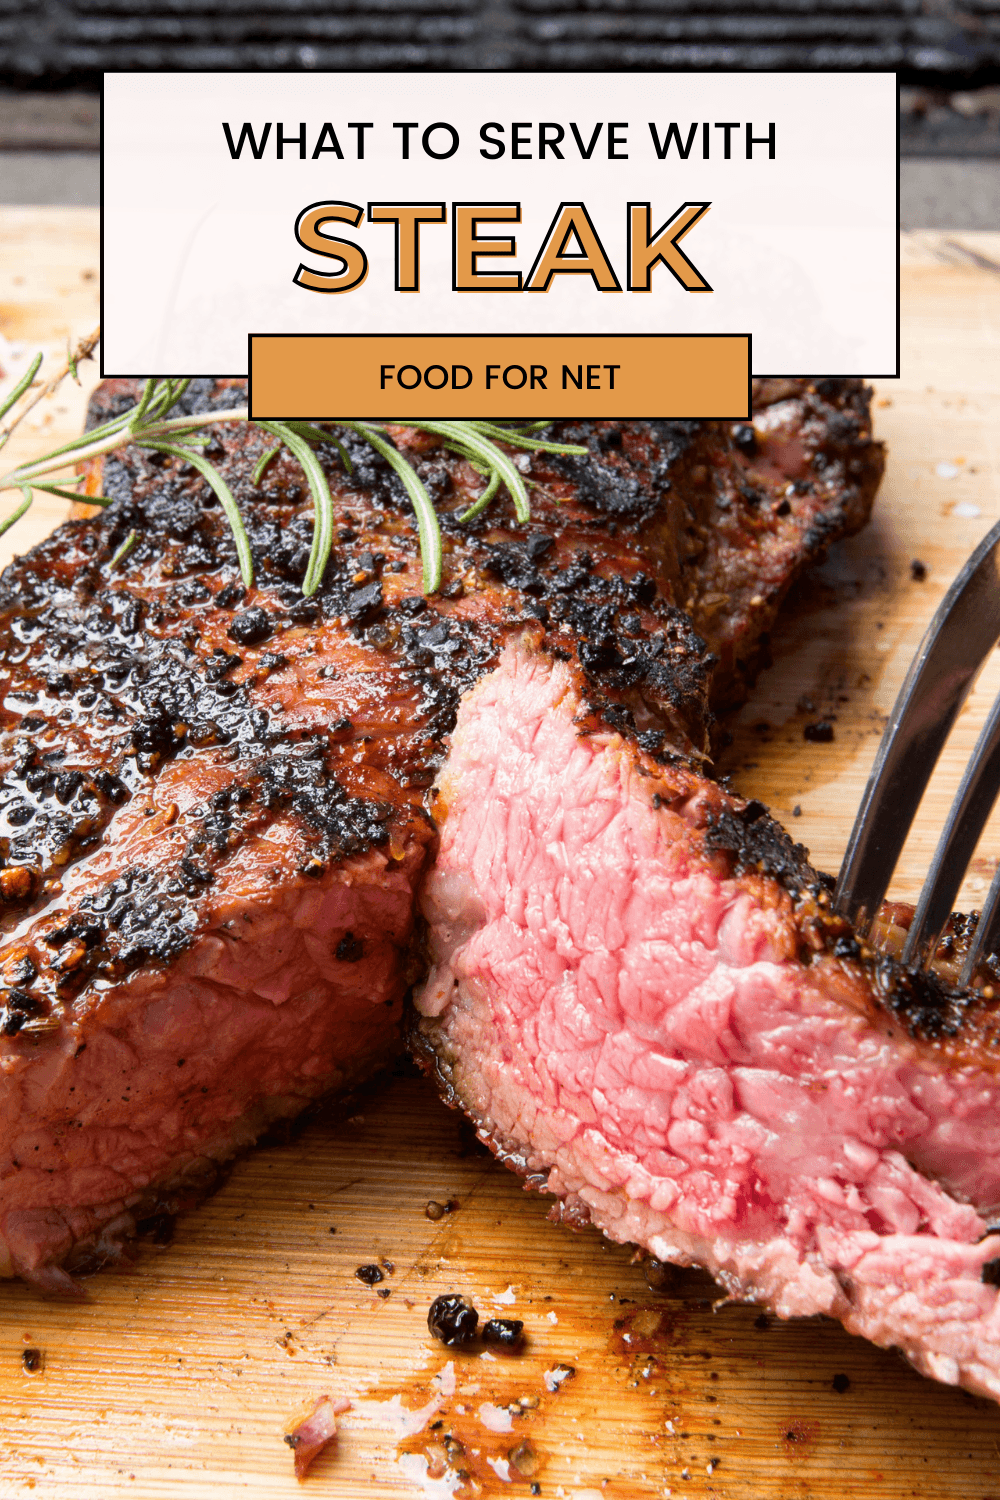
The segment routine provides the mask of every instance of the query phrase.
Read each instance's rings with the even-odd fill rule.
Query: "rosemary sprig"
[[[113,502],[105,496],[79,494],[47,478],[72,463],[83,464],[128,445],[161,452],[193,466],[214,490],[233,534],[243,583],[249,588],[254,580],[251,546],[235,497],[216,467],[198,450],[206,440],[196,434],[204,427],[251,421],[246,407],[196,414],[169,415],[187,390],[188,379],[147,379],[137,405],[37,460],[22,465],[0,476],[0,490],[20,489],[23,501],[0,525],[0,536],[26,513],[36,489],[89,505],[106,506]],[[314,502],[313,540],[302,592],[311,596],[320,586],[333,547],[334,505],[325,473],[314,448],[318,443],[336,447],[348,476],[352,473],[351,459],[336,430],[357,434],[385,459],[399,477],[414,510],[419,535],[425,594],[440,589],[443,551],[440,525],[432,500],[416,469],[391,441],[385,423],[340,420],[327,425],[335,430],[307,422],[258,421],[255,425],[278,441],[261,456],[253,471],[252,484],[260,486],[266,468],[284,447],[301,466]],[[511,497],[517,519],[523,524],[531,518],[527,487],[507,449],[586,455],[587,448],[554,442],[540,435],[548,424],[540,422],[509,428],[496,423],[455,420],[404,424],[438,437],[448,450],[466,459],[486,481],[482,492],[458,519],[466,524],[482,514],[503,487]],[[42,359],[40,355],[0,408],[2,418],[32,385]],[[117,567],[136,543],[132,532],[110,564]],[[76,372],[72,357],[63,374]],[[67,483],[79,485],[83,476]]]
[[[312,546],[302,587],[303,594],[308,597],[315,593],[322,579],[332,549],[334,518],[334,508],[325,474],[308,441],[287,424],[276,422],[257,422],[258,427],[279,439],[300,463],[313,496],[314,506],[314,528]]]

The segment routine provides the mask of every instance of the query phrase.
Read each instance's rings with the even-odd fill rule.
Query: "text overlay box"
[[[459,72],[446,73],[115,73],[104,78],[102,143],[103,273],[102,374],[246,375],[249,334],[518,335],[753,334],[753,375],[895,375],[898,355],[897,92],[893,73],[601,73]],[[135,189],[147,181],[181,184],[165,214],[160,194]]]
[[[750,335],[504,335],[251,335],[251,418],[258,419],[306,418],[320,420],[381,418],[401,421],[426,419],[659,418],[747,419],[750,399]]]

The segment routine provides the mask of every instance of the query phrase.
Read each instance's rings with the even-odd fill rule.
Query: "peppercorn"
[[[369,1286],[373,1286],[385,1279],[381,1270],[377,1264],[366,1264],[356,1268],[355,1273],[356,1278]]]
[[[434,1337],[449,1347],[455,1347],[471,1341],[475,1336],[479,1320],[478,1312],[469,1300],[459,1294],[446,1294],[436,1298],[430,1306],[427,1322],[429,1330]]]
[[[509,1352],[515,1351],[521,1345],[524,1326],[522,1320],[492,1318],[483,1327],[482,1336],[485,1343]]]

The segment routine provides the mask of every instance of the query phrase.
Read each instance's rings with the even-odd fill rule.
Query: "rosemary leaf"
[[[331,443],[335,440],[332,434],[314,424],[305,421],[289,420],[286,424],[290,429],[311,442]]]
[[[21,486],[23,497],[21,504],[17,506],[10,516],[0,523],[0,537],[12,527],[28,510],[32,506],[33,496],[31,487],[26,484]]]
[[[157,415],[166,418],[170,411],[183,397],[191,383],[190,378],[173,381],[170,391],[164,398],[161,410]]]
[[[440,589],[442,570],[442,539],[437,515],[427,490],[413,467],[387,439],[364,423],[341,422],[340,425],[358,432],[397,472],[411,501],[417,519],[422,561],[422,586],[425,594],[435,594]]]
[[[113,497],[103,495],[95,496],[83,494],[72,496],[76,502],[83,505],[91,505],[102,508],[107,508],[115,503]]]
[[[133,528],[111,558],[108,565],[109,571],[113,571],[128,555],[132,550],[137,540],[137,531]]]
[[[139,446],[166,453],[194,466],[208,482],[218,498],[234,537],[243,583],[249,589],[253,582],[253,563],[249,541],[239,509],[228,485],[212,464],[200,453],[164,442],[143,439]]]
[[[264,472],[270,463],[279,452],[281,448],[280,442],[264,453],[256,465],[252,475],[252,483],[255,487],[259,487]]]
[[[353,465],[348,452],[343,443],[339,439],[335,438],[333,440],[338,450],[346,472],[349,477],[353,477]]]
[[[494,471],[490,477],[487,485],[477,500],[464,512],[459,517],[460,522],[467,523],[474,519],[488,507],[500,485],[501,479],[498,471]]]
[[[0,419],[4,416],[31,385],[40,367],[43,357],[42,353],[38,353],[29,368],[0,405]]]
[[[292,453],[302,468],[313,496],[314,506],[314,529],[312,546],[302,589],[304,596],[309,597],[316,592],[322,580],[332,550],[334,515],[333,502],[323,469],[306,439],[285,423],[257,421],[256,425],[278,438]]]
[[[137,405],[35,461],[0,476],[0,490],[19,487],[26,499],[0,528],[0,534],[24,514],[32,500],[32,487],[86,504],[104,507],[112,503],[108,497],[81,495],[71,488],[78,480],[62,485],[42,477],[55,474],[70,462],[85,462],[130,444],[168,454],[194,466],[212,486],[233,533],[245,585],[253,582],[252,557],[246,530],[235,499],[220,473],[197,450],[207,442],[198,430],[223,423],[249,423],[247,408],[169,416],[188,388],[189,378],[147,379]],[[464,458],[486,481],[483,491],[458,519],[467,523],[483,513],[503,485],[510,494],[520,523],[531,520],[527,485],[505,447],[584,455],[587,448],[534,436],[550,425],[547,421],[508,427],[489,421],[428,421],[405,424],[439,438],[448,450]],[[279,441],[258,460],[252,479],[258,487],[267,467],[283,445],[296,457],[311,488],[315,514],[313,540],[302,591],[308,597],[319,588],[333,547],[334,505],[323,469],[312,443],[335,445],[348,475],[354,474],[349,454],[337,434],[308,421],[276,422],[257,421],[256,425]],[[414,466],[389,439],[382,423],[339,420],[328,425],[359,434],[398,474],[413,507],[419,532],[425,593],[434,593],[441,587],[443,549],[439,523],[433,503]],[[7,411],[31,381],[40,364],[37,360],[2,410]]]
[[[115,450],[138,438],[130,429],[134,409],[130,409],[120,416],[51,451],[41,459],[28,463],[0,478],[0,490],[14,487],[63,467],[71,460],[83,462]],[[145,439],[160,439],[173,436],[186,436],[197,429],[221,422],[248,422],[248,413],[246,407],[199,415],[185,415],[156,422],[142,428],[141,436]]]
[[[23,465],[11,475],[5,476],[0,488],[19,483],[20,477],[33,478],[35,474],[43,474],[63,467],[74,458],[86,459],[122,445],[130,439],[127,432],[130,411],[123,415],[68,442],[50,451],[42,459]],[[125,434],[118,443],[111,440]]]
[[[56,485],[36,480],[31,483],[33,488],[79,503],[90,504],[104,507],[114,503],[111,499],[103,496],[95,497],[83,495],[66,488]]]
[[[286,424],[292,429],[310,441],[320,442],[335,446],[338,451],[346,471],[350,477],[353,473],[353,468],[349,455],[342,442],[333,434],[310,423],[293,421]]]
[[[531,429],[522,432],[501,428],[488,422],[471,422],[469,425],[486,438],[502,441],[510,445],[553,453],[580,455],[585,456],[589,451],[585,446],[574,444],[564,444],[545,439],[537,439],[528,435]],[[536,428],[548,426],[549,423],[532,424]]]
[[[445,441],[444,445],[448,451],[452,452],[463,458],[477,473],[488,480],[495,470],[492,464],[484,462],[481,453],[470,448],[463,442],[449,439]]]
[[[150,377],[145,383],[143,391],[138,403],[130,412],[128,425],[130,432],[135,433],[142,424],[153,399],[154,395],[158,388],[158,382]]]
[[[166,379],[155,385],[149,405],[143,416],[143,425],[148,425],[166,417],[168,413],[175,403],[181,382],[170,379]]]

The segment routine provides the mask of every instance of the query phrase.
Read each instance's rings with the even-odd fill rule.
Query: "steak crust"
[[[521,527],[502,503],[467,527],[456,518],[483,488],[478,473],[412,429],[393,430],[436,500],[446,541],[443,590],[426,601],[409,504],[392,470],[360,440],[348,439],[350,474],[332,443],[318,450],[337,507],[337,544],[316,597],[300,596],[312,531],[311,507],[296,463],[281,453],[255,487],[251,474],[272,440],[252,427],[217,428],[207,452],[223,471],[245,515],[257,580],[248,595],[240,585],[234,547],[215,497],[196,472],[160,455],[127,450],[93,465],[87,491],[113,497],[107,511],[65,524],[0,579],[0,839],[3,942],[0,948],[0,1270],[67,1287],[74,1259],[127,1234],[153,1202],[181,1200],[271,1123],[368,1074],[398,1047],[402,1000],[422,961],[414,937],[415,892],[434,857],[444,802],[428,803],[463,696],[491,675],[513,641],[576,673],[575,734],[621,734],[651,768],[700,765],[709,751],[715,712],[744,692],[784,594],[797,573],[834,537],[863,524],[882,467],[858,381],[760,385],[753,429],[710,423],[557,423],[555,436],[588,445],[588,459],[536,456],[526,462],[534,519]],[[244,399],[234,382],[194,381],[185,398],[187,409],[223,409]],[[102,420],[136,401],[136,384],[111,380],[96,393],[91,420]],[[111,562],[133,529],[137,543],[115,566]]]

